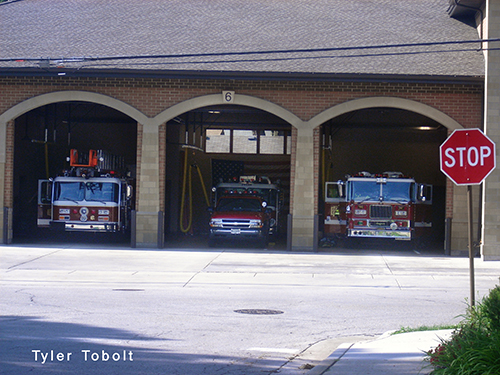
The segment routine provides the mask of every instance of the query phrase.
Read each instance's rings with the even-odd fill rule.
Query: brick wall
[[[195,97],[219,93],[224,90],[231,90],[237,93],[264,99],[283,107],[305,121],[327,109],[350,100],[379,96],[396,97],[420,102],[443,112],[465,127],[481,127],[483,85],[393,82],[304,82],[270,81],[159,79],[127,78],[74,78],[66,77],[0,77],[0,114],[24,100],[46,93],[69,90],[94,92],[109,96],[129,104],[150,117],[154,117],[171,106]],[[319,129],[315,129],[313,134],[314,154],[314,201],[318,203],[319,153]],[[12,150],[7,149],[5,181],[5,205],[12,205],[12,183],[7,180],[12,177]],[[137,146],[137,172],[140,177],[143,142],[143,128],[139,123]],[[297,142],[297,130],[292,127],[292,145],[291,178],[294,182]],[[453,185],[447,183],[447,194],[446,217],[453,217]],[[158,145],[159,174],[165,172],[164,146],[161,141]],[[160,178],[159,193],[159,210],[164,209],[164,181]],[[294,186],[292,182],[290,206],[294,208]],[[13,135],[13,124],[10,123],[7,133]],[[164,126],[159,129],[159,136],[164,137]],[[317,214],[317,206],[313,212]]]
[[[455,85],[412,83],[301,82],[259,81],[216,80],[135,79],[107,78],[72,78],[68,77],[36,78],[23,77],[19,78],[3,77],[0,81],[0,113],[29,98],[49,92],[64,90],[79,90],[99,93],[110,96],[134,106],[148,116],[152,117],[173,105],[198,96],[219,93],[224,90],[233,90],[240,94],[244,94],[268,100],[289,110],[305,121],[333,106],[349,100],[377,96],[389,96],[414,100],[431,106],[447,114],[465,127],[476,127],[481,124],[482,102],[482,85]]]

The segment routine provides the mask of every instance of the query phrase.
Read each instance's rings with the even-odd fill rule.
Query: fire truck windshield
[[[57,181],[54,185],[54,200],[69,200],[75,202],[84,201],[111,202],[118,203],[119,197],[119,185],[112,182],[75,182]]]
[[[406,202],[410,201],[411,191],[410,191],[412,183],[408,181],[390,181],[388,180],[383,182],[372,180],[368,181],[351,181],[351,187],[350,191],[351,195],[348,199],[358,202],[371,201],[381,201],[379,200],[387,201]]]
[[[382,194],[383,192],[383,200],[390,200],[400,202],[410,202],[410,191],[412,183],[411,182],[395,181],[391,181],[383,185]]]
[[[221,197],[230,193],[236,195],[236,194],[243,195],[251,195],[260,197],[262,200],[267,202],[269,206],[275,207],[277,205],[278,195],[276,189],[267,188],[263,188],[251,186],[252,187],[221,187],[217,188],[217,196]]]
[[[220,212],[239,211],[254,212],[258,212],[262,210],[261,203],[259,199],[237,198],[221,198],[217,206],[216,210]]]

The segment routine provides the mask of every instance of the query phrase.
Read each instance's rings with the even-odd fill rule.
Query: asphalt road
[[[436,253],[391,249],[330,249],[316,253],[290,253],[280,250],[184,247],[159,250],[91,245],[46,244],[42,248],[32,245],[0,246],[0,374],[249,374],[307,374],[307,367],[327,357],[343,341],[350,341],[349,336],[376,336],[399,327],[457,323],[465,311],[469,288],[469,259],[445,257]],[[499,282],[500,262],[487,262],[477,259],[475,268],[478,299]]]

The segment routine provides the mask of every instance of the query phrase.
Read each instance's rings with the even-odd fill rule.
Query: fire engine
[[[230,182],[220,183],[212,189],[214,205],[210,222],[209,244],[213,244],[216,239],[241,238],[254,238],[266,243],[269,235],[277,235],[280,227],[280,217],[282,202],[279,187],[271,183],[269,178],[262,176],[240,176],[239,178],[235,178]]]
[[[71,149],[69,159],[71,169],[63,171],[63,175],[47,180],[38,180],[38,218],[37,223],[39,227],[49,227],[69,231],[94,232],[120,232],[130,230],[130,215],[132,207],[132,194],[133,190],[131,180],[126,176],[124,158],[112,155],[102,150],[90,150],[88,154],[79,152],[75,149]]]
[[[383,238],[407,241],[430,234],[432,226],[432,185],[419,184],[412,178],[405,176],[400,172],[385,172],[381,174],[372,174],[365,171],[352,176],[346,176],[346,181],[326,182],[325,191],[325,237],[371,238]]]

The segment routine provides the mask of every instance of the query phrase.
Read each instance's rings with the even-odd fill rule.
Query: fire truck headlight
[[[261,220],[250,220],[250,228],[262,228],[263,224]]]
[[[397,230],[398,228],[398,224],[394,222],[390,224],[391,231],[392,230]]]
[[[407,211],[403,210],[399,210],[395,211],[395,214],[396,216],[405,217],[407,216]]]
[[[367,210],[365,209],[356,209],[354,212],[355,215],[360,216],[365,216],[367,214]]]
[[[212,219],[209,224],[211,228],[212,227],[222,227],[222,219]]]

